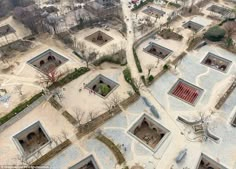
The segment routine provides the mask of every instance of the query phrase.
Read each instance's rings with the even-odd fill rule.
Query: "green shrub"
[[[164,70],[168,70],[169,69],[169,65],[167,64],[166,63],[163,67]]]
[[[135,48],[133,48],[133,52],[136,65],[139,72],[142,73],[143,72],[139,59],[137,54]]]
[[[110,91],[111,89],[107,86],[109,85],[103,84],[102,83],[99,87],[100,91],[102,96],[106,96]]]
[[[138,94],[140,94],[139,91],[139,90],[136,85],[135,85],[131,75],[131,72],[129,68],[127,67],[124,71],[123,69],[123,74],[126,81],[128,81],[126,82],[130,84],[134,91]]]
[[[142,75],[141,78],[144,84],[145,86],[146,84],[146,80],[144,75]]]
[[[153,74],[152,76],[151,74],[148,78],[148,81],[151,82],[154,80]]]
[[[220,41],[224,38],[225,34],[226,33],[224,29],[223,29],[218,26],[214,26],[214,27],[209,28],[207,32],[205,33],[204,37],[209,40],[215,42]]]

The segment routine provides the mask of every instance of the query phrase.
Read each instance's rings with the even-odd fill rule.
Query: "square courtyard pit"
[[[77,114],[77,109],[84,113],[84,114],[81,120],[81,124],[88,122],[90,119],[90,113],[95,117],[100,115],[107,111],[107,106],[103,103],[110,100],[114,95],[118,95],[122,101],[124,99],[129,98],[128,91],[132,91],[131,87],[125,80],[122,71],[121,67],[116,69],[111,69],[101,70],[91,71],[83,75],[69,83],[64,86],[63,87],[62,93],[64,97],[61,100],[57,99],[62,105],[72,116],[76,118]],[[99,94],[95,92],[90,92],[94,86],[94,82],[99,82],[100,76],[103,79],[107,80],[108,77],[108,83],[112,82],[109,87],[114,88],[104,97]],[[114,87],[111,86],[114,85]]]
[[[173,53],[173,51],[167,48],[153,42],[150,42],[148,46],[145,48],[144,49],[145,52],[154,56],[163,60],[165,59]]]
[[[150,6],[149,6],[141,12],[145,13],[147,15],[151,16],[156,18],[157,16],[159,18],[165,15],[166,12],[163,11],[154,7]]]
[[[51,104],[45,101],[36,107],[23,117],[17,120],[17,121],[0,132],[0,140],[1,150],[0,157],[1,165],[14,164],[18,164],[18,165],[22,164],[18,156],[22,156],[23,149],[24,148],[20,149],[19,141],[16,139],[22,139],[20,136],[24,137],[27,132],[33,131],[38,132],[36,128],[41,127],[42,130],[47,139],[46,139],[44,144],[39,148],[42,155],[46,154],[47,152],[51,150],[50,144],[53,147],[57,146],[54,141],[47,145],[50,136],[51,140],[53,138],[62,137],[62,131],[66,131],[68,138],[74,135],[74,126],[69,123],[65,117],[61,115],[61,113],[56,110]],[[35,160],[35,156],[39,153],[34,154],[33,152],[32,156],[28,156],[28,161],[31,162]]]
[[[222,165],[206,155],[202,153],[201,155],[198,163],[196,169],[228,169]]]
[[[205,18],[202,16],[197,16],[193,17],[191,20],[185,21],[186,22],[182,25],[185,29],[189,29],[193,31],[194,32],[198,32],[211,24],[213,22],[210,19],[206,18]]]
[[[99,96],[103,98],[105,98],[109,96],[119,85],[119,84],[113,81],[105,76],[101,74],[98,75],[98,76],[86,85],[86,88],[94,92]]]
[[[186,29],[190,29],[195,32],[197,32],[201,30],[204,26],[195,22],[194,22],[190,20],[191,21],[186,22],[188,23],[183,24],[183,27]]]
[[[27,62],[28,64],[32,66],[36,69],[45,74],[48,74],[54,71],[60,66],[67,62],[68,60],[67,58],[54,51],[50,49],[47,50],[31,59],[28,61]]]
[[[7,25],[1,26],[0,27],[0,38],[1,38],[8,35],[9,34],[15,33],[16,32],[8,23]]]
[[[68,168],[70,169],[99,169],[99,168],[96,161],[93,156],[94,155],[91,155],[87,157],[71,167]]]
[[[150,149],[151,151],[156,152],[167,138],[170,133],[170,131],[154,120],[149,116],[145,114],[139,118],[129,130],[129,133],[140,142]]]
[[[169,92],[169,94],[189,104],[193,106],[195,106],[197,102],[200,98],[204,90],[188,82],[181,79],[179,79],[174,85]]]
[[[94,33],[86,37],[85,36],[85,40],[92,42],[94,44],[95,44],[100,47],[104,46],[104,45],[113,40],[113,38],[102,31],[98,30],[100,31],[97,31]]]
[[[228,15],[230,13],[230,9],[229,8],[220,6],[214,4],[212,5],[211,6],[207,8],[207,10],[221,15],[224,16]]]
[[[13,136],[13,140],[15,143],[21,154],[26,158],[30,157],[31,156],[36,153],[45,146],[50,143],[50,139],[47,133],[41,123],[38,121],[24,129],[15,135]]]
[[[232,61],[229,60],[219,56],[213,53],[209,52],[210,53],[207,53],[206,57],[202,60],[202,64],[219,71],[221,72],[226,73],[232,64]]]
[[[28,36],[32,34],[31,33],[30,29],[27,28],[21,23],[16,20],[15,20],[12,16],[8,17],[7,18],[0,21],[0,26],[3,32],[8,26],[9,24],[10,28],[8,35],[7,33],[7,42],[6,39],[2,36],[0,39],[0,46],[7,45],[5,44],[10,43]]]

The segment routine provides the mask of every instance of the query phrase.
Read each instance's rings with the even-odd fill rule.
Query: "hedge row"
[[[142,73],[143,71],[139,60],[138,56],[134,47],[133,48],[133,53],[136,65],[139,72]]]
[[[143,0],[141,0],[141,1],[139,5],[135,5],[132,9],[131,11],[134,11],[139,9],[151,2],[155,1],[153,0],[147,0],[143,2]]]
[[[108,138],[103,135],[99,135],[98,137],[97,135],[97,139],[103,143],[112,151],[115,156],[117,160],[118,164],[121,164],[125,162],[125,159],[123,155],[120,151],[118,147]]]
[[[130,69],[127,67],[127,68],[123,70],[123,74],[125,79],[131,86],[135,92],[135,93],[140,94],[139,90],[135,84],[134,83],[131,73]]]
[[[75,68],[75,71],[65,76],[65,77],[49,86],[48,89],[50,90],[54,89],[58,87],[60,87],[70,82],[89,71],[90,69],[86,67],[80,67],[79,69]]]
[[[4,116],[0,118],[0,125],[4,124],[6,122],[10,119],[15,116],[26,108],[38,99],[43,95],[43,92],[41,92],[35,95],[30,99],[25,101],[26,102],[21,103],[10,112]]]

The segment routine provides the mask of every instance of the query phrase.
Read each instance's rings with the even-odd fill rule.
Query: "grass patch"
[[[143,72],[140,62],[138,56],[134,47],[133,46],[133,51],[134,59],[138,70],[141,74]]]
[[[120,151],[119,149],[110,139],[103,135],[100,135],[96,137],[97,139],[103,143],[112,151],[115,156],[117,160],[118,164],[120,164],[120,165],[125,162],[125,159],[123,155]]]
[[[21,103],[10,112],[4,116],[0,118],[0,125],[1,125],[7,122],[7,121],[15,116],[26,108],[38,99],[43,95],[43,92],[41,92],[37,94],[32,97],[31,98],[31,99],[24,101],[26,102]]]
[[[134,81],[132,77],[130,69],[127,67],[127,68],[123,70],[123,74],[125,79],[127,83],[129,83],[135,92],[135,93],[140,94],[139,90],[135,84],[134,85]]]

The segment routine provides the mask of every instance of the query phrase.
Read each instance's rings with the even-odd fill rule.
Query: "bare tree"
[[[133,78],[133,82],[137,89],[139,90],[143,88],[144,86],[142,81],[141,78],[137,79]]]
[[[62,100],[64,96],[61,88],[55,88],[57,89],[53,90],[53,94],[54,98],[55,96],[61,101]]]
[[[68,139],[68,133],[64,130],[61,131],[62,137],[65,141],[66,140]]]
[[[62,143],[62,139],[61,136],[56,136],[56,139],[60,142],[58,143]]]
[[[115,93],[112,95],[111,96],[108,100],[103,102],[106,108],[106,110],[110,112],[114,107],[118,106],[118,104],[119,104],[121,100],[120,96],[116,93]]]
[[[54,70],[49,71],[44,74],[40,74],[39,77],[39,83],[43,85],[45,84],[47,86],[52,83],[56,82],[59,78],[63,76],[65,73],[61,74],[63,73],[56,71],[56,69],[52,69]]]
[[[114,105],[112,106],[116,106],[120,103],[121,99],[119,95],[117,94],[119,93],[113,93],[115,94],[111,95],[110,102]]]
[[[92,121],[94,118],[95,120],[95,118],[97,114],[97,112],[91,111],[89,111],[88,114],[90,116],[86,117],[88,118],[88,121]]]
[[[236,22],[234,21],[230,21],[224,24],[224,28],[226,32],[227,38],[229,38],[229,39],[233,37],[234,36],[236,36]]]
[[[56,147],[58,144],[58,142],[56,137],[51,137],[51,140],[54,144],[55,142]]]
[[[110,112],[112,110],[113,106],[114,105],[110,103],[112,102],[106,101],[104,101],[103,104],[104,104],[107,111]]]
[[[81,122],[84,116],[85,112],[80,110],[79,108],[75,108],[75,118],[77,121],[79,126],[80,124],[81,126]]]
[[[153,64],[149,64],[145,67],[148,69],[148,75],[147,76],[149,77],[152,69],[155,67]]]
[[[86,44],[83,42],[76,42],[76,46],[75,47],[78,53],[79,50],[79,54],[80,52],[82,56],[80,57],[86,62],[86,66],[87,68],[89,67],[89,63],[90,63],[95,60],[98,54],[99,53],[92,48],[87,48]]]

